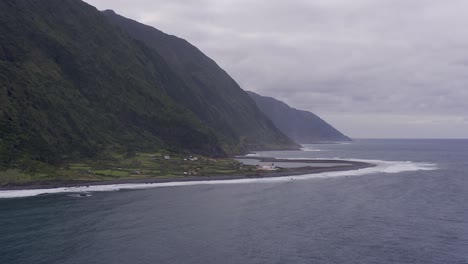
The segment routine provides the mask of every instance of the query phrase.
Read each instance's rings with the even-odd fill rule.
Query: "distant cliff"
[[[316,115],[310,112],[296,109],[289,106],[283,102],[270,97],[261,96],[252,92],[248,92],[252,99],[256,102],[258,106],[273,122],[282,132],[295,141],[301,144],[334,141],[350,141],[351,139],[343,134]]]

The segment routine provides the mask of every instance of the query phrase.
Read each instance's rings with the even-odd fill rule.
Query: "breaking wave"
[[[433,163],[402,161],[365,160],[360,159],[346,159],[350,161],[358,161],[372,163],[376,165],[375,167],[366,168],[362,169],[345,171],[323,172],[323,173],[267,178],[253,178],[226,180],[192,181],[184,182],[149,183],[127,184],[117,184],[89,186],[71,187],[65,187],[45,189],[11,190],[0,191],[0,198],[12,198],[29,197],[44,194],[71,193],[75,194],[95,192],[102,192],[137,189],[145,189],[163,187],[171,187],[197,185],[237,184],[271,182],[283,182],[293,180],[304,180],[318,178],[327,178],[351,176],[359,176],[380,173],[397,173],[411,171],[421,171],[438,170],[437,165]]]
[[[318,149],[307,147],[302,147],[301,149],[302,151],[311,152],[318,152],[322,150]]]

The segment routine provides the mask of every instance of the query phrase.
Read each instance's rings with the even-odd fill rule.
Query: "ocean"
[[[376,167],[357,171],[335,172],[280,178],[181,183],[109,185],[84,188],[61,188],[45,191],[30,190],[0,193],[0,263],[42,264],[65,263],[190,263],[199,264],[222,263],[422,263],[452,263],[461,264],[468,263],[468,140],[409,140],[358,140],[349,144],[326,144],[304,145],[303,151],[260,152],[251,155],[283,158],[308,159],[349,159],[376,163]],[[84,191],[90,194],[84,197],[76,194]]]

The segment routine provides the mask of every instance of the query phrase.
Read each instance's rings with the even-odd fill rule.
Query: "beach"
[[[83,187],[108,185],[131,184],[153,184],[160,183],[183,182],[214,181],[231,180],[281,177],[302,175],[311,174],[315,174],[327,172],[349,171],[375,167],[375,164],[365,162],[344,160],[317,160],[295,159],[280,159],[264,157],[241,157],[245,159],[257,160],[261,162],[282,163],[301,163],[308,164],[304,167],[283,169],[280,171],[263,171],[259,170],[257,174],[249,176],[243,175],[224,175],[202,176],[188,176],[166,177],[162,177],[142,179],[126,179],[99,181],[38,181],[23,183],[18,183],[10,184],[0,187],[0,191],[22,190],[43,189],[60,188]],[[314,166],[314,164],[323,164],[326,163],[332,165],[325,167],[321,166]]]

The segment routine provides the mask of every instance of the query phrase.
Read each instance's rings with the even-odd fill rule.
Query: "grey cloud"
[[[245,89],[280,99],[297,108],[314,111],[343,123],[344,128],[358,135],[360,123],[367,118],[376,122],[399,123],[391,130],[400,129],[416,134],[418,130],[437,130],[444,122],[422,122],[409,128],[406,119],[417,118],[425,121],[432,116],[443,116],[447,122],[468,114],[468,35],[464,26],[468,23],[468,2],[463,0],[444,1],[434,0],[352,0],[293,0],[289,1],[269,0],[178,0],[174,1],[148,0],[119,1],[111,0],[87,0],[100,9],[112,9],[123,15],[151,25],[168,33],[187,39],[216,61]],[[351,125],[336,116],[352,115],[356,121]]]

